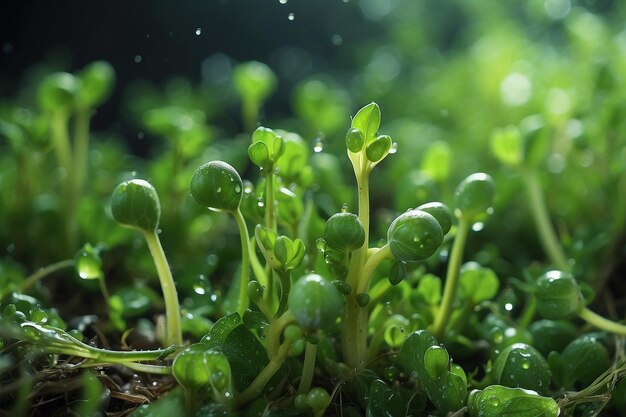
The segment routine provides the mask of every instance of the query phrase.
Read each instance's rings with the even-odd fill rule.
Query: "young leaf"
[[[406,415],[405,404],[400,396],[397,392],[390,388],[381,380],[379,379],[373,381],[370,388],[366,411],[366,417],[403,417]]]
[[[477,304],[483,301],[490,300],[496,295],[499,289],[499,280],[494,271],[489,268],[486,268],[475,262],[468,262],[462,266],[459,284],[459,288],[463,296],[471,300],[471,304]]]
[[[375,163],[381,161],[388,153],[392,145],[392,140],[390,136],[386,135],[380,135],[373,141],[369,143],[366,147],[366,155],[369,161]]]
[[[482,390],[475,390],[471,392],[468,397],[468,411],[470,417],[498,417],[502,416],[513,417],[557,417],[559,413],[559,408],[556,402],[553,398],[539,396],[536,392],[519,388],[511,388],[498,385],[492,385]]]
[[[381,114],[379,106],[373,102],[360,109],[354,117],[352,121],[351,127],[359,130],[363,135],[366,145],[375,140],[377,132],[380,126],[381,118]]]

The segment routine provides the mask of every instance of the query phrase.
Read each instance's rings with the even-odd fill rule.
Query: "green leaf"
[[[522,159],[522,143],[519,129],[515,126],[507,126],[507,127],[495,130],[491,137],[491,149],[493,154],[503,163],[513,166],[519,165]]]
[[[503,416],[512,417],[556,417],[559,413],[559,408],[556,402],[553,398],[540,396],[535,392],[518,388],[511,388],[498,385],[492,385],[482,390],[475,390],[471,392],[468,397],[468,411],[470,417],[499,417]]]
[[[260,250],[268,263],[272,269],[277,269],[281,267],[281,264],[274,253],[274,249],[277,238],[277,234],[271,229],[265,227],[259,224],[255,229],[255,237]]]
[[[457,187],[454,194],[455,204],[459,214],[467,218],[472,219],[487,212],[493,203],[495,191],[495,186],[492,178],[488,174],[482,173],[475,173],[464,179]]]
[[[81,82],[78,94],[79,104],[84,108],[92,108],[98,106],[108,99],[112,91],[115,81],[115,72],[112,66],[107,61],[95,61],[85,67],[78,75]]]
[[[483,301],[490,300],[498,294],[499,286],[499,280],[494,271],[489,268],[486,268],[475,262],[468,262],[462,266],[459,284],[460,294],[470,300],[472,304],[477,304]]]
[[[458,374],[458,369],[453,372],[441,369],[444,355],[435,349],[427,356],[427,351],[433,347],[441,348],[438,341],[429,333],[424,330],[418,330],[407,337],[398,356],[398,360],[405,370],[421,381],[428,396],[439,412],[443,414],[459,410],[464,406],[467,393],[466,379]],[[428,369],[426,366],[426,358],[432,354]],[[433,374],[438,375],[433,378]]]
[[[374,162],[378,162],[384,158],[388,153],[392,145],[392,140],[390,136],[386,135],[381,135],[367,145],[366,150],[366,155],[369,161]]]
[[[277,82],[276,76],[268,66],[260,62],[254,61],[250,61],[238,65],[233,72],[233,79],[235,87],[240,96],[247,98],[254,101],[261,101],[265,99],[275,90]]]
[[[350,128],[346,134],[346,146],[350,152],[356,153],[362,150],[365,141],[363,132],[361,130],[354,128]]]
[[[435,181],[445,181],[449,177],[451,165],[452,153],[450,146],[446,142],[440,141],[436,141],[431,144],[425,153],[422,162],[422,170]]]
[[[359,110],[352,120],[351,127],[359,130],[363,134],[366,146],[367,145],[376,139],[376,135],[380,126],[381,118],[381,114],[379,106],[376,103],[372,102]]]
[[[390,388],[381,380],[377,379],[371,383],[366,411],[366,417],[404,417],[406,413],[405,405],[398,393]]]
[[[288,265],[294,254],[294,246],[292,240],[285,236],[277,236],[274,247],[274,253],[276,258],[281,265],[283,269],[286,269],[287,264]]]
[[[209,349],[214,349],[224,354],[228,360],[232,373],[234,385],[238,391],[242,391],[249,386],[254,379],[268,363],[268,358],[265,348],[249,329],[244,326],[241,318],[238,313],[234,313],[218,320],[213,326],[210,332],[200,341],[207,345]]]
[[[491,370],[491,374],[493,381],[499,384],[514,388],[523,388],[533,390],[543,394],[547,392],[551,379],[551,373],[547,362],[540,352],[528,344],[522,343],[516,343],[505,348],[498,356]]]
[[[426,351],[424,355],[424,365],[429,374],[432,378],[436,378],[441,375],[448,371],[449,367],[449,356],[447,350],[440,346],[430,346]]]
[[[309,148],[307,144],[301,136],[294,133],[283,131],[276,131],[284,140],[284,150],[282,155],[276,164],[277,170],[277,175],[282,178],[285,184],[297,183],[302,186],[302,170],[307,166],[309,155]]]
[[[253,142],[248,148],[248,154],[250,159],[253,163],[261,168],[268,170],[271,169],[271,163],[268,146],[262,142]]]
[[[581,336],[570,343],[559,356],[553,355],[550,362],[553,367],[558,368],[553,370],[558,377],[561,386],[565,388],[572,388],[577,382],[581,385],[588,385],[604,371],[610,367],[610,360],[608,351],[595,335],[590,334]],[[558,357],[558,362],[553,358]]]
[[[441,280],[438,276],[431,274],[426,274],[420,278],[420,279],[415,293],[419,300],[429,305],[434,306],[439,304],[441,300],[442,294],[442,285]]]

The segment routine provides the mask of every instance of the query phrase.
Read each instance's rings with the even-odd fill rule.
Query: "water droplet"
[[[217,302],[219,297],[220,296],[216,293],[212,293],[210,297],[210,300],[213,302]]]
[[[195,34],[198,36],[201,35],[202,31],[203,30],[199,27],[195,30]]]
[[[137,171],[133,170],[132,172],[131,170],[131,175],[134,177],[138,176],[137,175]]]
[[[339,46],[343,44],[343,40],[342,36],[338,34],[334,34],[331,38],[332,45]]]
[[[209,292],[210,288],[210,284],[208,280],[205,275],[202,274],[198,276],[198,277],[193,284],[193,289],[196,294],[203,295]]]
[[[235,193],[238,194],[241,192],[241,186],[238,184],[236,184],[234,188]]]
[[[315,153],[319,153],[323,151],[324,145],[324,143],[322,139],[318,137],[319,138],[315,138],[313,144],[313,150]]]
[[[511,303],[506,303],[504,306],[505,310],[508,311],[512,311],[513,309],[513,304]]]
[[[530,368],[530,362],[526,359],[522,361],[521,366],[522,368],[526,370]]]
[[[10,243],[6,248],[7,253],[9,253],[9,254],[14,252],[16,247],[14,243]]]
[[[390,148],[388,153],[390,154],[394,154],[397,153],[398,149],[398,145],[397,142],[393,142]]]
[[[139,140],[143,140],[145,136],[144,132],[141,132],[141,131],[137,133],[137,139]]]
[[[252,193],[254,189],[252,183],[248,181],[244,181],[244,187],[243,189],[244,193]]]
[[[318,250],[323,253],[326,249],[326,243],[324,239],[323,238],[319,238],[315,241],[315,245]]]
[[[292,21],[296,18],[295,17],[294,13],[289,13],[288,16],[288,20],[290,21]]]
[[[348,204],[346,203],[342,203],[341,208],[341,212],[344,213],[348,212]]]
[[[486,225],[482,222],[477,222],[472,225],[472,230],[475,232],[481,231],[484,227]]]
[[[491,397],[490,401],[492,406],[497,407],[500,405],[500,401],[497,397],[493,396],[495,397]]]
[[[134,60],[135,63],[141,63],[142,61],[142,56],[140,55],[135,55]]]
[[[503,332],[499,329],[495,329],[492,334],[492,339],[495,344],[499,344],[503,342],[504,338],[504,336]]]
[[[216,190],[217,193],[221,193],[222,189],[221,187],[218,187]]]
[[[289,1],[287,0],[279,0],[279,3],[281,4],[285,4]]]
[[[264,202],[262,198],[260,196],[257,201],[258,208],[259,207],[264,207]]]

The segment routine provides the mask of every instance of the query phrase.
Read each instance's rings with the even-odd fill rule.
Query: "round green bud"
[[[243,183],[239,174],[232,166],[225,162],[221,161],[212,161],[203,165],[196,170],[192,178],[190,190],[192,196],[199,204],[215,211],[235,211],[239,208],[242,198]]]
[[[557,270],[553,270],[542,275],[537,281],[535,287],[535,295],[537,299],[537,308],[540,315],[547,319],[556,320],[568,318],[576,315],[584,306],[583,297],[577,282],[571,274]]]
[[[261,300],[262,296],[263,296],[264,290],[260,283],[257,281],[250,281],[247,286],[247,292],[248,296],[252,301],[256,302],[260,300]]]
[[[363,133],[360,129],[354,128],[350,128],[346,134],[346,145],[350,152],[356,153],[362,150],[365,141]]]
[[[414,262],[423,260],[433,255],[440,246],[443,241],[443,231],[438,221],[430,214],[424,211],[414,209],[406,212],[397,217],[391,224],[388,230],[387,236],[389,245],[392,253],[397,260],[408,262]]]
[[[484,213],[490,209],[493,203],[495,188],[493,180],[488,174],[482,173],[476,173],[469,176],[460,183],[456,189],[454,196],[456,208],[462,216],[473,218]]]
[[[295,324],[289,324],[283,331],[283,335],[285,339],[286,340],[292,343],[294,343],[298,340],[302,339],[302,338],[304,334],[302,329],[299,325]]]
[[[523,343],[516,343],[505,348],[498,356],[491,370],[491,374],[495,383],[513,388],[523,388],[533,390],[544,394],[548,389],[551,378],[551,373],[547,362],[540,352],[530,345]]]
[[[288,302],[288,306],[299,324],[306,329],[322,329],[327,328],[333,324],[342,312],[343,306],[343,302],[342,297],[335,286],[317,274],[309,274],[296,281],[290,292]]]
[[[134,227],[147,231],[152,232],[156,230],[158,226],[161,213],[159,199],[155,188],[147,181],[140,179],[134,179],[118,185],[113,192],[111,200],[111,212],[115,220],[119,223],[123,225]]]
[[[314,411],[316,415],[324,410],[329,406],[331,401],[330,396],[328,392],[322,388],[318,387],[313,387],[307,395],[307,403]]]
[[[345,212],[341,212],[333,215],[327,220],[324,231],[324,239],[327,246],[339,251],[352,251],[361,247],[365,242],[365,234],[363,225],[360,220],[355,214]]]
[[[255,100],[263,100],[275,90],[277,82],[276,76],[268,66],[260,62],[254,61],[250,61],[238,65],[233,72],[233,78],[235,87],[240,96],[247,97]]]
[[[415,209],[424,211],[432,215],[439,223],[441,227],[442,231],[444,235],[448,233],[451,228],[452,224],[452,213],[448,207],[448,206],[440,202],[430,202],[419,206]]]
[[[69,113],[75,104],[76,93],[79,87],[79,83],[75,76],[66,72],[56,72],[45,77],[42,83],[39,87],[38,94],[38,101],[43,110],[50,112],[54,112]]]
[[[202,343],[197,343],[185,347],[181,352],[177,354],[172,364],[172,374],[180,385],[187,390],[198,390],[209,387],[211,380],[211,376],[206,366],[199,366],[199,364],[203,364],[206,359],[207,353],[209,349],[207,345]]]
[[[361,307],[367,307],[367,306],[371,300],[371,298],[369,294],[365,293],[358,293],[360,294],[356,294],[356,300],[357,304]]]

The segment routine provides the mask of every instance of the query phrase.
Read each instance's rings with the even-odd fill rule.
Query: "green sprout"
[[[158,229],[161,212],[160,204],[157,193],[153,186],[145,180],[134,179],[118,185],[113,192],[111,199],[111,212],[114,219],[120,224],[137,229],[142,233],[151,253],[159,278],[165,302],[166,318],[165,343],[169,345],[173,344],[182,345],[182,333],[180,321],[180,310],[176,288],[172,274],[160,241]]]

